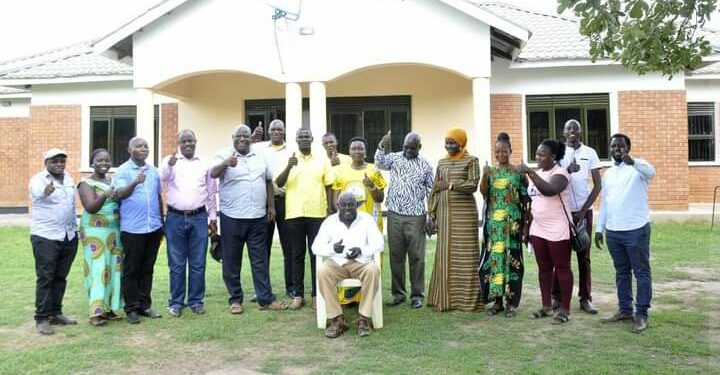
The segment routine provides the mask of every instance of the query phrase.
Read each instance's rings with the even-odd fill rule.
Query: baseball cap
[[[65,156],[67,157],[67,153],[65,151],[58,148],[51,148],[44,153],[44,158],[45,160],[53,158],[60,155]]]

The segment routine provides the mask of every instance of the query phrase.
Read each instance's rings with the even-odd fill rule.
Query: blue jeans
[[[206,256],[208,240],[208,214],[204,212],[189,216],[173,212],[168,212],[165,224],[165,231],[167,242],[167,248],[170,282],[170,296],[167,306],[179,308],[185,306],[186,284],[186,272],[189,265],[189,275],[187,279],[188,292],[187,297],[187,305],[192,308],[199,307],[204,305]]]
[[[649,223],[638,229],[627,231],[613,231],[607,230],[607,244],[616,272],[616,284],[619,306],[619,310],[624,313],[633,313],[632,276],[634,274],[636,281],[635,316],[647,318],[652,296],[651,269],[649,259],[651,229]]]
[[[229,304],[243,302],[244,295],[240,280],[242,261],[243,248],[247,245],[252,277],[258,304],[262,306],[270,304],[277,299],[272,292],[269,276],[269,268],[268,255],[266,249],[267,222],[265,217],[253,219],[237,219],[229,217],[221,213],[220,219],[223,279],[230,295],[228,300]]]

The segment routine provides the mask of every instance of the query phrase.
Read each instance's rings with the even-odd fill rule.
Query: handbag
[[[568,221],[569,226],[570,230],[570,240],[572,249],[576,252],[582,252],[586,251],[590,248],[591,244],[591,239],[587,232],[586,227],[586,221],[584,218],[579,221],[577,225],[574,224],[571,218],[565,215]],[[560,200],[563,207],[564,212],[567,213],[566,208],[560,194],[557,194]]]
[[[210,241],[209,252],[212,258],[218,262],[222,262],[222,251],[220,235],[216,234],[210,236]]]

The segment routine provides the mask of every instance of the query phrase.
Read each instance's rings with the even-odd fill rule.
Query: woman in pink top
[[[561,294],[560,308],[553,318],[553,323],[563,324],[569,320],[569,313],[573,284],[573,277],[570,263],[571,257],[571,250],[568,218],[570,214],[563,206],[561,199],[566,202],[570,197],[570,192],[567,188],[569,179],[567,171],[559,165],[565,154],[565,145],[555,140],[544,140],[537,149],[536,156],[538,170],[531,170],[524,163],[517,167],[518,172],[527,174],[531,183],[527,191],[532,200],[532,222],[530,226],[530,238],[534,251],[539,270],[539,281],[541,292],[542,308],[532,314],[536,319],[552,315],[551,300],[551,291],[553,280],[553,272],[557,273]]]

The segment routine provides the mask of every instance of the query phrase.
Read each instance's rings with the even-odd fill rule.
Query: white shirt
[[[264,154],[256,153],[252,147],[245,156],[240,154],[232,147],[221,151],[215,156],[213,165],[218,165],[235,152],[238,164],[234,167],[227,167],[219,179],[218,191],[220,200],[219,205],[221,213],[235,219],[255,219],[263,217],[267,214],[267,190],[266,183],[272,179],[272,172]]]
[[[312,245],[312,250],[314,254],[322,256],[328,256],[334,260],[338,265],[342,265],[348,262],[346,256],[352,247],[357,247],[361,249],[361,254],[355,260],[361,263],[371,263],[375,254],[384,250],[384,239],[382,234],[379,230],[375,221],[369,214],[359,211],[358,210],[356,219],[351,223],[350,228],[341,222],[337,213],[331,215],[324,220]],[[335,253],[333,247],[338,241],[343,240],[344,250],[341,254]]]
[[[566,147],[565,155],[560,164],[563,168],[567,168],[572,162],[573,158],[580,167],[579,172],[570,173],[570,188],[572,195],[569,202],[565,202],[570,210],[574,212],[580,211],[588,198],[591,192],[590,184],[592,180],[591,170],[596,169],[600,169],[601,165],[596,151],[591,147],[581,144],[579,148],[575,149],[571,147]]]
[[[256,152],[264,154],[265,157],[270,165],[273,176],[274,195],[284,196],[286,191],[285,187],[279,188],[275,182],[275,178],[284,170],[288,163],[288,159],[292,156],[292,152],[285,141],[279,148],[273,147],[271,141],[266,141],[262,142],[259,142],[252,145]]]
[[[634,159],[634,165],[630,166],[622,162],[608,169],[603,176],[603,188],[601,192],[601,201],[599,217],[595,232],[602,232],[606,229],[613,231],[628,231],[640,228],[649,223],[648,184],[655,174],[655,168],[645,160],[639,159]]]
[[[75,204],[75,185],[73,179],[66,173],[61,184],[45,170],[36,174],[30,179],[29,188],[32,207],[30,234],[42,237],[50,240],[61,241],[65,239],[72,240],[76,236],[77,226]],[[55,190],[49,195],[45,196],[44,189],[52,180]]]

